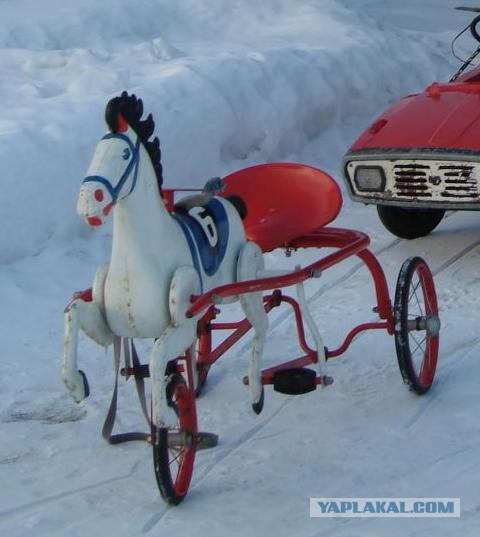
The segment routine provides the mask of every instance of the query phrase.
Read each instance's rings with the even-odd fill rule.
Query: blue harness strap
[[[193,264],[196,271],[199,277],[200,283],[200,291],[203,295],[203,283],[202,274],[200,266],[199,259],[193,238],[186,223],[185,223],[183,218],[178,217],[178,215],[172,214],[173,218],[177,221],[181,228],[186,238],[192,257]]]
[[[218,239],[213,247],[207,237],[203,228],[197,219],[186,213],[178,212],[172,215],[180,225],[186,237],[191,253],[194,266],[199,274],[203,293],[203,285],[200,267],[202,268],[204,273],[210,276],[214,275],[217,271],[224,258],[227,249],[229,236],[229,223],[227,213],[222,203],[217,199],[213,198],[202,208],[206,216],[211,217],[215,226]]]
[[[140,158],[140,138],[138,137],[135,146],[128,137],[122,134],[115,133],[111,133],[104,136],[101,140],[110,139],[121,139],[127,142],[131,151],[131,157],[125,170],[115,187],[107,178],[96,175],[88,176],[84,178],[83,183],[92,182],[97,182],[105,186],[111,197],[112,202],[116,203],[121,190],[132,172],[134,170],[134,175],[131,188],[128,194],[132,192],[136,185]]]

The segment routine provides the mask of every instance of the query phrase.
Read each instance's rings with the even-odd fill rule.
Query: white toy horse
[[[74,399],[79,402],[89,394],[85,375],[77,368],[77,344],[79,328],[99,344],[108,347],[115,337],[155,339],[149,362],[150,375],[152,380],[153,420],[156,427],[173,426],[176,417],[166,398],[165,373],[168,362],[185,352],[195,341],[197,319],[187,319],[185,315],[192,297],[220,285],[252,278],[263,265],[262,253],[254,243],[246,241],[242,221],[236,209],[227,199],[213,196],[206,207],[190,209],[185,215],[168,213],[161,195],[162,171],[158,138],[148,141],[155,128],[151,115],[142,121],[143,105],[140,99],[125,92],[108,102],[105,115],[109,131],[100,141],[80,190],[77,211],[92,226],[100,226],[113,213],[113,243],[110,263],[98,268],[93,285],[91,299],[79,296],[66,309],[63,372],[63,380]],[[240,301],[245,314],[254,329],[253,347],[248,370],[251,403],[256,413],[260,412],[263,404],[260,363],[268,322],[260,293],[241,295]]]

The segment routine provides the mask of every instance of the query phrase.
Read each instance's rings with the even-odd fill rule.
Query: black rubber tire
[[[166,428],[154,428],[152,435],[154,470],[159,490],[165,502],[171,505],[178,505],[187,494],[192,475],[196,452],[196,447],[194,441],[189,447],[173,448],[168,448],[168,435],[172,433],[185,432],[192,438],[197,432],[196,415],[192,407],[195,403],[194,398],[181,374],[177,373],[170,376],[167,386],[167,398],[169,405],[175,409],[178,417],[178,427],[174,430]]]
[[[445,213],[445,209],[434,209],[424,208],[420,209],[414,208],[405,208],[393,206],[381,205],[377,205],[377,210],[380,220],[387,230],[398,237],[409,240],[425,236],[435,229],[441,221]]]
[[[470,30],[472,35],[477,42],[480,42],[480,35],[477,30],[477,26],[480,22],[480,15],[477,15],[473,20],[470,25]]]
[[[435,288],[432,275],[426,262],[421,257],[413,257],[406,260],[402,265],[397,282],[394,305],[394,335],[398,362],[401,374],[405,383],[409,385],[410,389],[420,395],[426,393],[432,385],[435,373],[438,355],[440,323]]]

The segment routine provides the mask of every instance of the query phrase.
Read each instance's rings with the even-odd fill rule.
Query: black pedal
[[[273,387],[275,391],[290,395],[298,395],[307,393],[315,390],[317,386],[316,381],[316,373],[314,370],[305,368],[291,368],[281,370],[275,373],[273,377]]]

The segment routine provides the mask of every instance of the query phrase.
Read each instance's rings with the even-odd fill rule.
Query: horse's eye
[[[130,157],[130,150],[129,148],[125,148],[123,152],[123,158],[124,160],[128,160]]]

